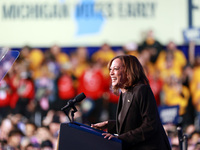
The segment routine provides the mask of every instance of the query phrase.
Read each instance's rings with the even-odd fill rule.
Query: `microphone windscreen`
[[[76,102],[80,102],[81,101],[85,98],[86,98],[85,94],[83,93],[80,94],[75,97]]]

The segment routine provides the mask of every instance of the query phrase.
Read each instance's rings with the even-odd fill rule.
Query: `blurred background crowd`
[[[165,46],[160,43],[159,40],[154,38],[153,31],[149,31],[145,40],[140,43],[128,43],[114,50],[109,43],[105,43],[96,51],[91,54],[87,47],[78,47],[74,50],[69,52],[64,52],[60,46],[55,44],[46,49],[34,48],[25,46],[20,49],[20,54],[15,63],[0,83],[0,149],[13,150],[49,150],[57,148],[60,123],[69,121],[66,112],[61,111],[61,108],[66,105],[68,100],[72,99],[78,94],[83,92],[87,97],[75,107],[79,110],[75,114],[75,121],[90,125],[90,124],[109,119],[115,119],[115,114],[118,100],[118,96],[114,95],[110,89],[110,84],[109,71],[107,67],[108,62],[116,55],[128,54],[136,56],[139,60],[144,68],[148,78],[158,106],[179,106],[179,120],[178,124],[183,127],[184,133],[188,135],[188,149],[192,149],[196,150],[200,149],[200,55],[195,55],[195,44],[191,42],[188,49],[188,59],[185,55],[182,50],[178,48],[175,42],[171,41]],[[178,149],[178,137],[176,129],[177,125],[171,124],[166,124],[165,128],[172,146],[174,150]]]

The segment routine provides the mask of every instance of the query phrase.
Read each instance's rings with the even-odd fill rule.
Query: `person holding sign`
[[[163,127],[160,120],[155,99],[149,84],[148,80],[140,63],[136,57],[131,55],[122,55],[114,57],[109,63],[108,66],[110,71],[110,75],[112,83],[112,88],[115,94],[119,94],[120,96],[118,104],[116,120],[105,121],[100,123],[92,124],[91,127],[103,130],[107,129],[108,132],[103,133],[104,137],[109,139],[113,138],[117,138],[122,140],[122,144],[123,150],[170,150],[171,148],[167,137]]]

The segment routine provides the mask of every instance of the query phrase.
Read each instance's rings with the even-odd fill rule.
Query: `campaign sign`
[[[1,81],[10,69],[15,61],[18,57],[19,56],[19,52],[17,51],[12,51],[8,48],[0,48],[0,81]]]
[[[179,106],[177,105],[175,106],[162,106],[158,107],[158,109],[160,117],[162,124],[176,124],[174,125],[178,124],[179,114]]]
[[[188,42],[193,41],[197,41],[195,42],[200,41],[200,28],[188,28],[190,29],[185,29],[183,32],[184,41],[187,43]]]

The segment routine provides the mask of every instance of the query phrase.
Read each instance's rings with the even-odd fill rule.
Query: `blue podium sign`
[[[60,130],[59,141],[58,146],[58,150],[64,150],[68,149],[73,150],[113,150],[111,149],[118,150],[122,150],[122,144],[121,140],[114,138],[110,140],[103,138],[105,137],[101,134],[105,131],[103,131],[92,128],[91,127],[80,123],[74,122],[72,123],[61,123]]]

